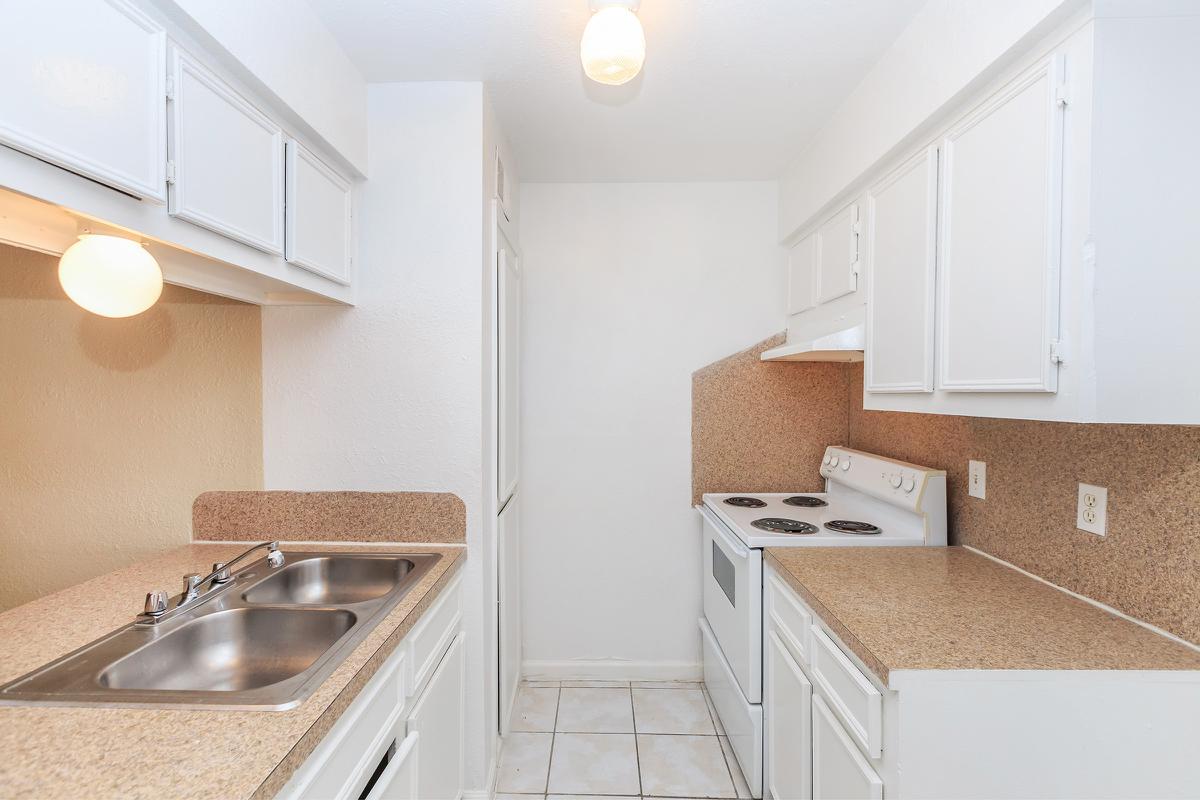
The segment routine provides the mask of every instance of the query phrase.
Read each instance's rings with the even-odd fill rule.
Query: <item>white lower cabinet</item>
[[[463,777],[464,652],[463,634],[459,633],[449,648],[408,718],[407,730],[420,736],[421,745],[417,760],[417,796],[422,800],[456,800],[462,795]]]
[[[885,685],[773,569],[769,567],[763,711],[765,719],[766,797],[784,800],[870,800],[906,798],[973,800],[1195,798],[1194,751],[1200,736],[1200,670],[892,669]]]
[[[823,699],[817,696],[812,699],[812,796],[821,800],[880,800],[883,796],[883,783]]]
[[[812,684],[790,654],[776,632],[771,631],[767,639],[767,684],[766,735],[768,752],[766,762],[768,778],[767,785],[768,796],[777,800],[810,800],[813,796],[812,763]]]
[[[387,659],[277,796],[289,800],[457,800],[462,794],[464,743],[464,649],[461,628],[461,578],[447,588],[415,628]],[[427,671],[413,670],[413,660],[434,661]],[[422,649],[430,640],[441,644],[431,656]]]

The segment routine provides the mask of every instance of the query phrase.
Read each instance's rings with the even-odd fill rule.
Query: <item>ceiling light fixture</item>
[[[162,271],[156,260],[139,242],[110,235],[84,234],[62,254],[59,264],[58,275],[61,286],[71,300],[84,309],[98,315],[113,318],[129,317],[144,312],[157,301],[163,289]]]
[[[641,71],[645,58],[645,37],[640,21],[635,13],[640,5],[639,0],[590,0],[589,5],[594,12],[583,33],[580,50],[583,68],[588,77],[597,82],[609,85],[621,85],[633,79]]]

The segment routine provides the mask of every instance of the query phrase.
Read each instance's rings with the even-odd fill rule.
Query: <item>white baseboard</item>
[[[529,660],[522,662],[522,676],[524,680],[613,680],[626,681],[639,680],[654,681],[677,680],[698,680],[702,678],[702,664],[698,662],[666,662],[632,661],[609,659],[592,660],[541,661]]]

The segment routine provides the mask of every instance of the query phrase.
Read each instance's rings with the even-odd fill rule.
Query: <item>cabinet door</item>
[[[937,150],[930,147],[867,192],[867,214],[865,258],[867,267],[867,303],[866,390],[876,392],[929,392],[933,390],[936,258]]]
[[[880,800],[883,796],[883,784],[870,765],[844,730],[820,695],[812,697],[812,756],[813,796],[819,800]]]
[[[138,197],[162,202],[166,194],[165,32],[149,19],[122,0],[79,2],[65,0],[0,0],[0,14],[7,32],[0,54],[0,142]]]
[[[423,800],[457,800],[462,794],[464,742],[464,634],[459,633],[446,652],[408,719],[408,732],[420,734],[420,745],[417,762],[417,796]]]
[[[817,262],[816,280],[817,288],[816,303],[824,303],[857,290],[858,273],[858,205],[854,203],[844,208],[823,224],[817,232],[816,254]]]
[[[509,731],[511,713],[519,687],[522,660],[520,594],[520,494],[511,497],[499,514],[497,528],[498,604],[499,682],[500,686],[501,732],[506,735]]]
[[[791,656],[776,633],[772,631],[768,636],[767,680],[766,701],[768,790],[773,800],[809,800],[813,797],[811,721],[812,685]]]
[[[940,223],[939,282],[938,388],[948,391],[994,391],[1053,392],[1057,387],[1057,367],[1052,360],[1052,348],[1058,333],[1063,114],[1059,101],[1061,63],[1050,58],[1003,89],[951,130],[943,142],[942,210]]]
[[[815,273],[818,254],[817,250],[818,236],[814,233],[804,238],[793,247],[789,254],[789,279],[788,314],[796,314],[814,307]]]
[[[350,183],[297,141],[288,141],[286,147],[286,184],[285,257],[288,262],[345,285],[350,285],[352,257],[352,188]]]
[[[497,501],[501,506],[516,492],[519,476],[519,432],[520,418],[519,395],[521,277],[518,254],[503,226],[497,225],[497,348],[498,392],[497,427]]]
[[[419,800],[418,785],[419,733],[413,732],[388,751],[386,765],[366,794],[365,800]]]
[[[284,157],[282,130],[223,81],[177,48],[172,57],[173,99],[171,103],[170,157],[173,169],[168,200],[169,213],[271,254],[283,253]]]

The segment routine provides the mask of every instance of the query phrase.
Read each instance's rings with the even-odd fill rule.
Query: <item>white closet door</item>
[[[768,791],[774,800],[808,800],[812,799],[812,685],[774,631],[768,633],[767,679],[766,702]]]
[[[519,438],[520,416],[519,399],[520,377],[520,274],[518,253],[502,226],[497,226],[498,251],[496,265],[497,275],[497,353],[498,367],[497,454],[497,501],[501,507],[516,490],[519,477]]]
[[[816,256],[817,260],[817,292],[816,301],[819,305],[857,290],[858,248],[858,204],[854,203],[844,208],[823,224],[817,232]]]
[[[512,711],[520,685],[522,653],[520,578],[520,493],[511,496],[498,517],[497,534],[498,650],[498,664],[501,734],[507,734],[510,729]]]
[[[141,198],[162,201],[166,198],[165,32],[135,8],[121,0],[77,2],[66,0],[0,0],[0,15],[5,33],[0,59],[0,142]]]
[[[812,706],[813,796],[819,800],[881,800],[883,796],[883,783],[820,696],[813,696]]]
[[[789,251],[789,281],[788,314],[798,314],[815,306],[814,284],[818,253],[817,248],[818,236],[814,233],[801,240]]]
[[[933,390],[935,306],[936,250],[937,150],[931,147],[897,169],[866,194],[867,226],[866,238],[867,300],[866,390],[874,392],[929,392]]]
[[[942,213],[940,223],[939,283],[938,388],[948,391],[1055,392],[1058,371],[1050,352],[1058,334],[1063,112],[1058,102],[1062,67],[1057,59],[1048,59],[1001,90],[949,132],[943,143]]]
[[[174,49],[172,60],[174,92],[171,108],[170,156],[175,170],[169,193],[169,213],[274,255],[283,253],[284,171],[284,151],[282,130],[229,86],[182,51]]]
[[[351,283],[352,245],[352,184],[297,141],[289,140],[286,146],[286,191],[285,258],[290,263],[345,285]]]

